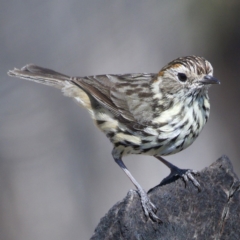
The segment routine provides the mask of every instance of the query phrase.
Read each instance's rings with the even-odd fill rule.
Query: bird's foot
[[[158,222],[162,222],[158,216],[156,215],[157,209],[155,205],[151,202],[147,194],[144,190],[141,189],[141,191],[139,188],[138,192],[140,196],[141,200],[141,202],[144,212],[145,216],[148,218],[150,217],[153,221]]]
[[[193,175],[198,175],[199,173],[198,171],[189,169],[181,169],[175,166],[172,166],[171,169],[171,173],[165,178],[164,178],[160,184],[161,185],[163,185],[170,181],[170,179],[174,178],[175,177],[180,177],[184,180],[185,184],[186,185],[189,180],[193,183],[195,187],[197,187],[200,192],[201,190],[200,185],[198,181],[195,179]]]

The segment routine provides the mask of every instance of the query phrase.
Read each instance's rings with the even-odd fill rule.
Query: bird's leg
[[[162,222],[161,221],[155,213],[156,213],[157,209],[154,205],[150,200],[146,192],[145,191],[136,180],[132,175],[123,162],[121,158],[115,158],[113,154],[114,159],[116,162],[126,174],[135,186],[136,187],[141,199],[141,203],[145,214],[147,218],[150,217],[155,221],[160,222]]]
[[[172,178],[176,176],[182,177],[185,183],[186,183],[190,180],[198,189],[199,190],[200,190],[200,186],[199,182],[195,179],[193,175],[199,174],[198,173],[198,172],[194,170],[188,169],[181,169],[172,164],[164,159],[160,156],[155,156],[155,157],[167,166],[170,170],[171,171],[169,175],[165,178],[164,178],[160,184],[163,185],[169,181]]]

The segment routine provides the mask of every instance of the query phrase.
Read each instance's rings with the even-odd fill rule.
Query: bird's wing
[[[123,121],[137,122],[138,124],[143,125],[148,122],[149,122],[152,117],[153,111],[151,106],[152,104],[152,93],[150,87],[150,81],[156,77],[156,74],[147,74],[144,73],[140,74],[135,74],[113,75],[101,75],[85,77],[78,77],[72,78],[72,82],[87,92],[102,105],[112,112],[112,113],[118,117],[121,116]]]

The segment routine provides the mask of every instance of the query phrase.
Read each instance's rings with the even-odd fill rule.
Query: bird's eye
[[[185,82],[187,79],[187,78],[186,74],[182,73],[178,73],[178,78],[181,82]]]

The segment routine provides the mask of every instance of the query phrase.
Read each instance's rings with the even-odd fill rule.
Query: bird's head
[[[164,67],[161,70],[158,74],[158,77],[155,84],[158,82],[160,89],[162,93],[164,92],[169,94],[173,94],[179,91],[184,91],[185,93],[189,93],[196,92],[197,93],[203,90],[204,91],[208,89],[210,85],[215,84],[219,84],[220,81],[213,77],[213,68],[211,64],[206,60],[202,57],[190,56],[178,58],[169,63]]]

